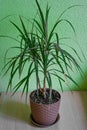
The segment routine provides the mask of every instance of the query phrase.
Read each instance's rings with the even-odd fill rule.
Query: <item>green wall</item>
[[[75,38],[72,30],[68,26],[64,24],[58,29],[60,36],[60,37],[64,35],[64,37],[67,36],[71,37],[76,41],[78,41],[79,45],[75,42],[75,45],[73,40],[69,41],[67,39],[67,44],[70,45],[75,48],[82,59],[82,63],[79,63],[83,69],[85,73],[87,69],[86,64],[87,61],[84,58],[81,52],[81,48],[82,49],[85,55],[86,58],[87,56],[87,16],[87,0],[37,0],[39,1],[41,6],[43,9],[44,11],[47,1],[50,7],[51,7],[50,16],[49,28],[51,28],[53,23],[54,23],[61,12],[69,6],[74,5],[85,5],[83,6],[73,8],[66,12],[63,16],[63,18],[70,20],[74,26],[76,30],[77,35]],[[20,15],[30,19],[34,17],[36,15],[37,9],[35,4],[35,0],[0,0],[0,35],[9,35],[16,38],[19,34],[17,31],[9,21],[12,20],[10,21],[16,22],[20,27],[20,24],[18,16]],[[7,49],[12,46],[17,45],[17,43],[16,42],[11,40],[12,39],[4,38],[0,38],[0,71],[1,73],[1,69],[4,64],[4,56]],[[81,90],[87,90],[86,83],[86,79],[82,80],[80,76],[75,70],[72,74],[73,76],[80,85],[81,86]],[[6,85],[9,78],[9,74],[2,78],[0,75],[0,91],[5,91],[6,89]],[[57,81],[56,82],[54,78],[54,84],[52,85],[56,86],[53,88],[57,89],[58,88]],[[31,82],[31,86],[30,90],[33,90],[35,85],[34,83],[32,84]],[[71,86],[72,86],[74,90],[78,90],[77,89],[71,82],[70,85]],[[15,54],[15,52],[10,52],[9,51],[8,56],[11,55]],[[66,84],[64,84],[64,89],[67,90],[68,90],[68,88]],[[29,28],[29,24],[25,21],[27,28]],[[14,82],[18,81],[18,77],[16,77]],[[32,80],[34,80],[36,78],[33,76]],[[67,50],[70,51],[72,50]],[[80,49],[79,47],[80,45]],[[6,17],[8,18],[5,18]],[[6,19],[3,19],[4,18]]]

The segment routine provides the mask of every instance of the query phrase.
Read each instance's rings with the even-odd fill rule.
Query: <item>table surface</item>
[[[80,91],[78,92],[73,92],[73,94],[70,92],[65,92],[61,93],[62,100],[61,101],[59,115],[60,113],[60,118],[58,122],[53,125],[49,127],[43,128],[46,130],[80,130],[87,130],[87,91]],[[31,123],[30,114],[31,114],[30,109],[29,102],[28,100],[26,104],[25,101],[25,95],[21,98],[20,93],[18,92],[12,97],[10,97],[10,93],[6,95],[4,94],[6,93],[2,93],[2,95],[0,99],[0,130],[31,130],[42,129],[42,128],[35,126]]]

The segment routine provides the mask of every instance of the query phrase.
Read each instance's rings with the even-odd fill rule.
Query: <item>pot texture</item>
[[[35,92],[33,91],[30,95],[30,99],[31,113],[33,118],[36,123],[43,125],[49,125],[53,124],[56,120],[59,112],[60,103],[61,99],[61,97],[60,93],[55,90],[58,94],[59,96],[59,100],[57,102],[50,104],[35,103],[31,98],[31,95]]]

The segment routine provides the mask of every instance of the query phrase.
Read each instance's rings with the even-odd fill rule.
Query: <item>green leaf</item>
[[[62,21],[65,21],[69,24],[73,31],[76,36],[76,32],[74,27],[72,23],[66,19],[62,19]]]
[[[84,5],[72,5],[67,8],[59,15],[58,20],[69,10],[75,7],[79,7]]]
[[[21,76],[22,70],[22,66],[24,61],[23,60],[26,53],[25,54],[25,50],[24,49],[23,53],[20,54],[19,61],[19,78]]]
[[[49,9],[48,4],[47,2],[46,11],[45,20],[46,26],[47,28],[48,19],[50,8]]]
[[[43,29],[42,28],[38,21],[34,19],[34,21],[36,24],[40,32],[44,35]]]
[[[53,33],[58,24],[62,22],[62,18],[61,20],[58,20],[54,25],[49,35],[48,42],[49,44],[50,42],[50,41],[53,35]]]
[[[6,16],[1,19],[0,18],[0,22],[1,22],[6,19],[14,15],[8,15]]]
[[[7,73],[11,68],[13,65],[15,61],[16,63],[19,57],[19,55],[16,57],[14,57],[9,60],[4,66],[2,69],[2,72],[4,69],[5,71],[4,75],[7,74]],[[7,66],[7,69],[6,68]],[[5,69],[6,69],[6,70],[5,70]]]
[[[64,54],[62,49],[60,49],[60,52],[63,59],[63,62],[65,66],[67,73],[69,73],[68,70],[68,65]]]
[[[78,87],[80,87],[77,83],[77,82],[73,80],[73,78],[69,75],[65,74],[65,76],[69,79]]]
[[[62,49],[63,53],[68,56],[69,56],[72,61],[76,67],[82,71],[81,67],[80,67],[73,56],[66,51]]]
[[[16,39],[10,36],[6,35],[0,35],[0,37],[4,38],[8,38],[13,40],[19,43],[21,42]]]
[[[60,79],[61,78],[58,78],[59,82],[62,92],[63,92],[63,88],[62,83]]]
[[[55,72],[53,73],[50,72],[50,74],[51,74],[58,78],[64,82],[66,81]]]
[[[56,37],[57,44],[59,47],[59,38],[58,33],[55,33]]]
[[[54,59],[55,59],[57,64],[60,68],[63,74],[64,74],[64,70],[61,63],[59,61],[57,56],[53,54],[52,55]]]
[[[49,72],[48,71],[46,76],[49,87],[50,88],[52,88],[52,81],[51,76]]]
[[[13,87],[13,94],[12,94],[13,96],[25,81],[26,81],[27,77],[26,75],[20,82],[17,83],[19,84],[15,84],[17,85]]]
[[[50,65],[54,59],[54,57],[53,57],[49,59],[48,58],[47,64],[48,68]]]
[[[57,21],[54,25],[50,33],[48,41],[49,43],[53,35],[53,33],[58,24],[64,21],[68,23],[72,29],[75,35],[76,35],[76,33],[74,27],[71,22],[66,19],[61,19]]]
[[[35,0],[39,11],[42,24],[44,30],[45,25],[44,27],[45,23],[44,16],[41,8],[38,2],[38,0]]]
[[[19,66],[17,66],[14,70],[13,72],[13,69],[11,70],[10,77],[7,88],[6,93],[7,91],[8,93],[9,87],[11,91],[12,83],[13,79],[16,73],[19,68]]]
[[[28,35],[27,31],[23,22],[20,16],[20,20],[24,31],[26,37],[28,41],[28,43],[31,43],[31,41]],[[22,36],[23,36],[23,35],[22,34]]]
[[[16,28],[20,33],[22,36],[25,41],[26,39],[24,34],[18,26],[18,24],[17,26],[14,22],[10,21]]]

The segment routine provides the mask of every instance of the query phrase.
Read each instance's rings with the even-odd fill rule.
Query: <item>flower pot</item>
[[[39,103],[34,102],[31,97],[32,97],[32,96],[35,92],[37,90],[33,91],[30,95],[30,100],[31,114],[35,122],[41,125],[45,125],[46,126],[54,124],[54,122],[55,122],[57,118],[59,113],[59,109],[60,105],[61,97],[60,93],[55,90],[53,90],[51,91],[57,93],[58,97],[58,100],[55,102],[50,104],[49,102],[49,104],[45,104],[44,102],[44,104],[39,102]]]

